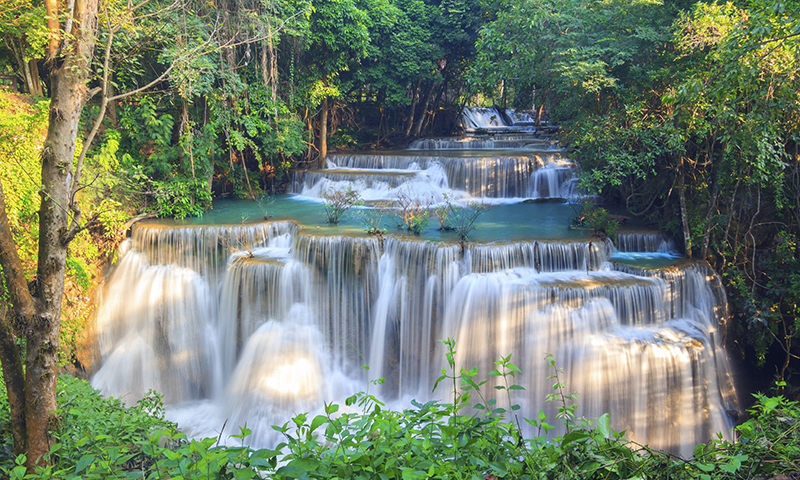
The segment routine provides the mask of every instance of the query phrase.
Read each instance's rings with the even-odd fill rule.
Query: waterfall
[[[465,129],[489,129],[493,127],[507,127],[511,125],[511,122],[507,121],[507,115],[496,108],[492,107],[465,107],[462,112],[461,121]]]
[[[615,242],[617,249],[622,252],[642,252],[673,253],[677,252],[674,241],[670,238],[660,233],[621,233],[616,236]]]
[[[284,225],[267,223],[249,227],[197,227],[190,229],[135,225],[132,241],[106,287],[106,300],[97,317],[104,361],[93,379],[94,387],[132,402],[150,388],[160,389],[169,403],[208,399],[256,432],[251,441],[262,445],[274,441],[269,425],[285,421],[284,415],[337,399],[333,393],[344,384],[362,389],[366,379],[360,365],[371,365],[370,378],[385,377],[379,393],[386,399],[431,399],[431,386],[443,365],[443,349],[438,339],[455,338],[459,364],[487,374],[501,355],[512,354],[525,375],[515,380],[526,387],[525,396],[517,399],[528,416],[543,408],[552,414],[556,406],[543,402],[552,382],[546,378],[544,354],[553,354],[571,389],[580,392],[580,414],[593,417],[609,411],[617,429],[630,429],[632,438],[687,455],[694,444],[708,439],[711,432],[727,432],[730,425],[726,410],[736,409],[728,364],[717,332],[723,307],[712,289],[713,272],[701,264],[689,263],[680,268],[646,270],[608,263],[612,245],[600,242],[519,242],[510,244],[461,246],[386,238],[314,236]],[[253,233],[260,246],[244,252],[226,241],[206,243],[211,237],[240,238]],[[167,264],[150,264],[147,260],[167,259]]]
[[[152,388],[164,393],[168,415],[190,435],[215,435],[228,418],[232,433],[245,424],[253,433],[247,440],[254,447],[271,446],[280,440],[271,425],[285,423],[294,413],[319,410],[325,402],[339,402],[381,377],[385,382],[369,390],[396,408],[406,408],[409,400],[452,399],[445,386],[431,390],[446,363],[441,339],[455,338],[457,367],[478,368],[481,381],[496,367],[493,362],[508,354],[523,373],[513,380],[526,390],[513,392],[522,416],[533,417],[542,409],[552,418],[559,406],[544,400],[554,389],[545,355],[551,354],[569,391],[580,393],[578,415],[592,418],[608,412],[615,430],[627,430],[629,438],[688,457],[694,445],[718,434],[731,438],[731,412],[737,409],[731,370],[722,342],[727,306],[718,278],[707,264],[680,259],[671,241],[660,234],[622,232],[613,244],[567,229],[569,206],[523,199],[577,198],[578,168],[534,135],[500,133],[490,136],[423,140],[414,146],[421,149],[389,153],[331,154],[325,169],[294,173],[291,195],[281,201],[287,212],[307,212],[328,188],[354,187],[365,200],[390,200],[402,192],[429,206],[444,201],[495,200],[480,225],[490,240],[462,243],[430,227],[420,236],[366,236],[340,226],[314,224],[322,215],[285,214],[278,207],[269,214],[290,220],[233,225],[228,217],[204,226],[165,222],[138,222],[120,252],[120,260],[106,282],[96,320],[97,347],[102,359],[91,383],[105,394],[119,396],[131,404]],[[520,235],[511,230],[527,224],[552,226]],[[493,398],[499,377],[489,377],[485,394]],[[489,111],[471,113],[480,120]]]
[[[328,158],[329,168],[305,172],[295,172],[291,185],[291,192],[306,197],[319,198],[322,191],[347,187],[356,188],[365,200],[391,200],[399,191],[410,192],[430,203],[440,203],[445,192],[452,198],[462,198],[467,197],[501,199],[550,198],[571,198],[576,195],[571,185],[576,165],[564,159],[557,153],[533,153],[516,155],[493,155],[448,157],[435,155],[381,154],[331,154]]]
[[[518,150],[549,151],[557,149],[554,142],[547,139],[534,138],[529,135],[511,134],[495,134],[493,135],[477,135],[458,137],[434,138],[425,138],[412,141],[408,148],[410,150],[481,150],[485,149],[506,150]]]

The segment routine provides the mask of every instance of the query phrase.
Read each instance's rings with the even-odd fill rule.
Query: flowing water
[[[98,346],[103,360],[91,383],[103,392],[134,402],[152,388],[164,393],[169,416],[192,435],[216,436],[227,419],[227,434],[239,433],[232,425],[248,425],[251,445],[264,446],[280,441],[271,425],[284,423],[295,413],[320,409],[325,401],[338,401],[367,387],[368,379],[385,378],[377,394],[401,409],[411,400],[448,399],[448,391],[430,391],[446,360],[440,339],[455,338],[458,364],[488,374],[495,360],[509,354],[523,372],[515,381],[526,388],[513,399],[531,418],[541,409],[553,417],[559,405],[543,401],[553,388],[544,355],[552,354],[570,391],[580,392],[578,415],[593,417],[609,411],[614,428],[641,442],[688,456],[695,443],[710,439],[717,431],[728,437],[736,401],[720,330],[727,306],[717,276],[704,264],[681,260],[669,240],[657,234],[631,233],[620,235],[616,245],[566,227],[574,213],[576,169],[546,140],[520,134],[477,140],[472,137],[418,142],[410,151],[332,155],[326,169],[297,174],[292,194],[259,204],[255,202],[219,202],[202,220],[137,224],[122,249],[120,262],[108,279],[97,317]],[[471,242],[460,246],[452,233],[428,227],[420,237],[395,232],[389,210],[380,209],[392,231],[385,237],[366,236],[356,214],[337,226],[326,225],[320,212],[321,191],[353,185],[371,202],[385,201],[402,192],[432,207],[444,199],[493,205],[479,220]],[[503,155],[491,149],[490,142],[507,151]],[[379,209],[370,206],[359,209],[362,215]]]

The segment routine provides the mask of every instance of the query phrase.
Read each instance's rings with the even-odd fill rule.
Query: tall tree
[[[5,206],[5,195],[0,184],[0,265],[8,304],[7,313],[0,321],[0,357],[10,405],[15,453],[26,453],[28,467],[45,464],[50,444],[47,432],[56,420],[57,359],[68,246],[78,233],[93,223],[84,220],[77,200],[80,191],[87,186],[82,181],[82,166],[88,150],[97,134],[109,103],[146,90],[166,79],[177,63],[169,65],[151,81],[120,94],[113,93],[111,73],[112,46],[117,32],[145,18],[153,18],[162,12],[158,1],[145,0],[136,6],[128,5],[119,10],[110,2],[101,5],[99,0],[74,0],[67,11],[60,11],[58,0],[46,0],[48,38],[45,61],[50,81],[50,100],[47,133],[41,155],[41,202],[39,212],[38,262],[35,279],[27,279],[15,246]],[[76,155],[76,139],[85,132],[80,125],[81,116],[88,101],[99,94],[99,112],[84,139],[81,151]],[[100,65],[93,66],[96,40],[103,37]],[[183,60],[197,51],[177,56]]]
[[[49,40],[46,55],[51,84],[51,97],[48,132],[42,152],[42,175],[38,267],[35,280],[29,286],[16,251],[5,210],[5,198],[0,185],[0,263],[13,310],[3,318],[0,328],[1,360],[11,408],[13,434],[16,453],[27,452],[29,466],[41,464],[49,450],[48,428],[55,421],[56,399],[57,358],[67,247],[80,228],[80,213],[74,194],[80,180],[79,173],[72,169],[81,112],[89,98],[88,82],[97,32],[98,0],[76,0],[71,11],[59,12],[57,0],[48,0],[46,4]]]
[[[317,94],[320,99],[319,122],[319,152],[320,164],[323,165],[327,154],[327,141],[330,104],[329,99],[338,95],[337,75],[351,67],[353,63],[364,57],[369,42],[368,23],[368,15],[352,0],[321,0],[315,3],[311,19],[310,33],[308,38],[309,62],[315,71],[315,76],[318,80]]]

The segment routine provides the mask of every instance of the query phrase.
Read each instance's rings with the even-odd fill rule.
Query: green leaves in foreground
[[[234,436],[243,446],[220,446],[216,437],[192,441],[164,419],[161,398],[155,393],[129,408],[116,399],[104,399],[85,382],[64,376],[59,380],[60,423],[53,432],[54,442],[50,452],[51,466],[31,473],[26,470],[23,457],[0,457],[3,477],[17,480],[134,478],[141,479],[421,479],[643,479],[647,478],[702,479],[766,478],[796,469],[796,459],[800,457],[800,409],[794,401],[758,395],[749,420],[736,428],[740,439],[734,444],[720,439],[696,446],[692,460],[685,460],[624,440],[625,432],[615,431],[608,413],[592,420],[577,417],[573,394],[568,399],[552,356],[547,356],[555,386],[552,400],[559,404],[563,435],[547,437],[557,429],[541,411],[535,419],[518,419],[514,396],[524,388],[513,383],[520,369],[511,362],[511,354],[497,361],[487,380],[479,380],[478,369],[457,369],[455,346],[451,340],[445,342],[449,368],[445,368],[439,385],[453,385],[453,402],[411,402],[411,407],[402,411],[387,410],[384,404],[366,391],[347,398],[344,409],[337,404],[326,404],[321,415],[300,414],[276,429],[285,439],[273,449],[252,449],[243,445],[251,431],[245,426]],[[8,425],[8,400],[0,393],[0,422]],[[503,400],[485,390],[489,381]],[[524,435],[519,425],[528,425],[535,435]],[[10,439],[5,437],[6,452],[10,451]],[[498,406],[498,400],[510,407]]]

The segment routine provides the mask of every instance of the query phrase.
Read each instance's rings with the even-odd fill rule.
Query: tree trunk
[[[438,92],[435,100],[431,108],[432,109],[432,113],[429,118],[429,122],[431,126],[431,128],[435,128],[435,124],[436,112],[439,110],[439,106],[444,95],[446,91],[449,78],[446,75],[441,87]]]
[[[113,129],[118,129],[119,123],[117,112],[117,101],[108,101],[107,104],[107,111],[105,115]],[[113,82],[108,82],[108,90],[107,97],[115,97],[116,91]]]
[[[24,61],[25,40],[17,37],[6,36],[5,40],[6,46],[10,49],[17,63],[19,71],[19,76],[22,80],[22,88],[19,92],[24,92],[31,93],[32,83],[32,79],[30,74],[29,63]]]
[[[98,0],[83,0],[76,2],[71,30],[63,35],[58,19],[58,2],[47,0],[49,40],[47,55],[51,86],[48,133],[42,151],[42,177],[37,277],[33,292],[29,291],[8,225],[3,194],[0,188],[0,260],[14,314],[10,323],[5,320],[0,328],[0,343],[3,349],[2,358],[14,427],[15,450],[25,450],[27,454],[26,466],[32,471],[34,466],[46,464],[50,446],[48,428],[52,426],[56,408],[57,354],[68,243],[75,233],[70,223],[78,219],[80,211],[73,203],[72,187],[79,182],[79,172],[73,177],[73,161],[80,116],[88,98],[86,87],[96,35]],[[21,357],[17,347],[17,336],[26,338],[25,373],[22,379]],[[72,43],[69,49],[61,50],[61,39],[69,39]]]
[[[18,342],[17,328],[25,323],[35,312],[35,307],[29,292],[26,279],[23,274],[24,270],[20,261],[10,228],[5,206],[3,187],[0,182],[0,265],[4,274],[7,292],[13,308],[10,312],[5,305],[0,305],[0,359],[10,407],[12,436],[14,443],[14,454],[18,455],[25,452],[27,447],[27,436],[24,399],[25,395],[24,370]]]
[[[193,148],[192,146],[193,140],[189,116],[188,101],[183,97],[181,106],[182,110],[181,117],[181,121],[179,129],[179,137],[187,136],[188,140],[188,151],[189,157],[193,181],[196,178],[194,161],[193,156]],[[183,161],[184,149],[179,149],[179,158]]]
[[[38,310],[27,337],[26,402],[26,416],[28,432],[28,462],[42,463],[41,457],[49,452],[48,426],[57,407],[56,400],[56,357],[58,346],[67,249],[65,234],[69,227],[70,180],[80,116],[86,101],[87,65],[70,57],[51,74],[51,88],[52,94],[48,132],[42,155],[42,182],[39,237],[39,250],[36,293],[39,300]]]
[[[420,115],[420,117],[415,126],[413,136],[415,138],[419,137],[421,132],[422,126],[425,120],[432,96],[433,91],[435,88],[435,83],[432,82],[430,87],[426,93],[425,98]]]
[[[700,255],[701,259],[706,260],[708,259],[708,252],[713,224],[712,219],[716,207],[719,194],[719,182],[717,172],[718,170],[712,164],[712,194],[710,203],[705,220],[704,232]]]
[[[322,101],[319,122],[319,153],[320,157],[319,162],[319,168],[324,168],[327,155],[327,134],[328,112],[328,99],[326,96]]]
[[[269,65],[269,77],[274,118],[277,132],[278,112],[277,96],[278,86],[277,56],[274,49],[273,38],[273,32],[269,17],[267,22],[268,26],[268,37],[267,41]]]
[[[410,135],[412,127],[419,95],[417,94],[421,84],[421,79],[415,88],[412,92],[412,102],[407,126],[406,131],[406,136]]]
[[[691,232],[689,226],[688,215],[686,207],[685,190],[685,185],[684,162],[682,158],[679,167],[679,181],[678,186],[681,217],[684,240],[684,247],[686,258],[692,258],[692,251]]]
[[[36,59],[31,59],[28,63],[28,73],[30,78],[30,82],[29,89],[30,94],[37,96],[42,96],[43,92],[42,83],[39,77],[38,62]]]

